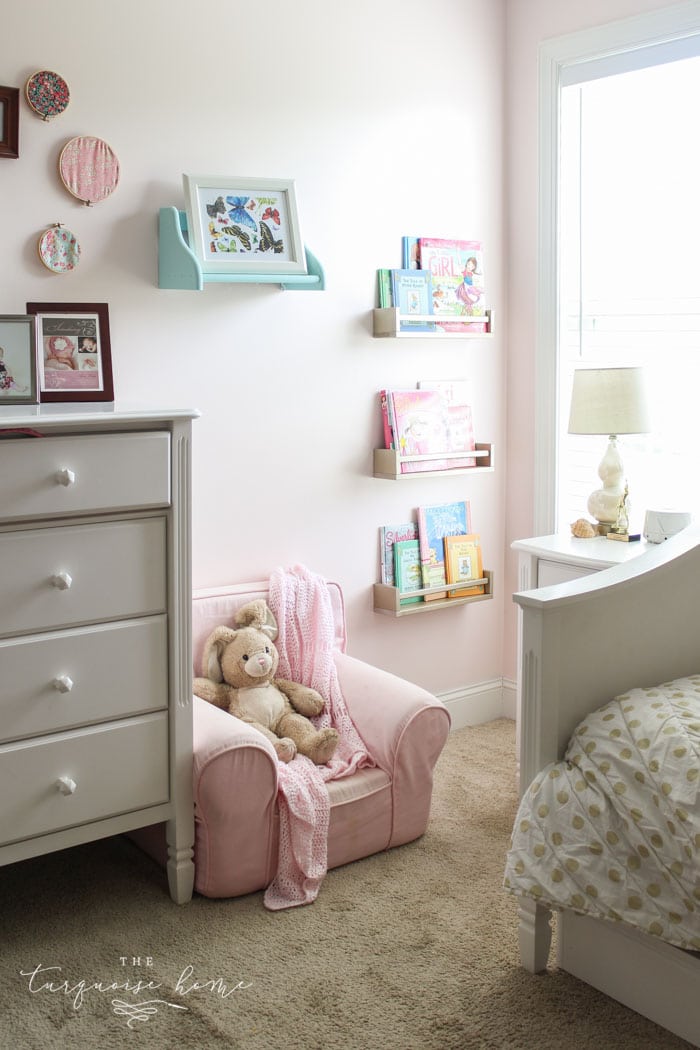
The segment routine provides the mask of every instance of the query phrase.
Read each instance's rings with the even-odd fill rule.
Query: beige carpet
[[[430,830],[420,841],[329,873],[315,904],[274,915],[263,908],[261,894],[230,901],[196,900],[180,909],[166,897],[162,872],[126,840],[112,839],[0,869],[0,1045],[18,1050],[108,1050],[133,1046],[145,1050],[414,1050],[550,1050],[688,1048],[685,1043],[561,972],[532,977],[518,967],[515,904],[501,889],[503,861],[515,808],[513,722],[503,720],[453,733],[438,766]],[[154,999],[151,1013],[136,1013],[134,1004]],[[108,989],[128,979],[132,990]],[[136,981],[153,982],[134,995]]]

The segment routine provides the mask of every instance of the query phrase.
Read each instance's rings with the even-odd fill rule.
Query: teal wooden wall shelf
[[[323,267],[313,254],[305,247],[307,274],[247,273],[243,274],[203,273],[199,261],[187,242],[187,214],[174,207],[163,207],[159,213],[159,247],[158,266],[159,288],[189,290],[202,290],[205,283],[259,283],[278,284],[282,289],[297,290],[322,290],[326,287]]]

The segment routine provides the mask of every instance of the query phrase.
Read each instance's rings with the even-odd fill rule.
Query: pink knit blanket
[[[324,711],[312,721],[317,728],[332,726],[339,731],[339,744],[331,761],[326,766],[318,766],[300,754],[290,763],[278,763],[279,853],[277,872],[264,897],[265,907],[274,910],[310,903],[316,898],[327,869],[327,841],[330,805],[325,783],[374,764],[350,718],[340,688],[333,658],[335,639],[334,618],[330,594],[325,580],[300,564],[289,570],[276,569],[271,576],[268,603],[277,621],[279,632],[276,643],[280,655],[278,676],[315,688],[327,702]]]

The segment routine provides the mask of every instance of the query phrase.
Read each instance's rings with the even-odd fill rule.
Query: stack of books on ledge
[[[487,332],[487,328],[481,242],[472,240],[402,237],[402,267],[398,269],[378,269],[378,302],[380,307],[397,307],[402,318],[400,325],[400,331],[434,331],[438,328],[447,332],[465,332],[465,322],[431,321],[430,316],[448,316],[475,319],[468,327],[469,332]],[[408,320],[414,314],[417,320]]]
[[[380,526],[380,582],[397,588],[401,595],[400,604],[405,605],[419,602],[475,596],[485,593],[480,537],[472,531],[470,505],[468,500],[417,507],[416,519],[395,525]],[[447,590],[439,590],[444,584],[463,584],[468,586]]]
[[[457,455],[475,451],[473,417],[468,383],[463,380],[421,380],[415,389],[383,390],[379,393],[385,449],[395,449],[401,458],[400,473],[446,470],[476,466],[476,457]]]

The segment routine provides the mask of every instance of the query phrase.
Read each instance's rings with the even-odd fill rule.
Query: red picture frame
[[[19,88],[0,86],[0,157],[19,158]]]
[[[26,303],[27,314],[35,316],[36,332],[37,376],[40,403],[79,402],[112,402],[114,398],[108,303]]]

